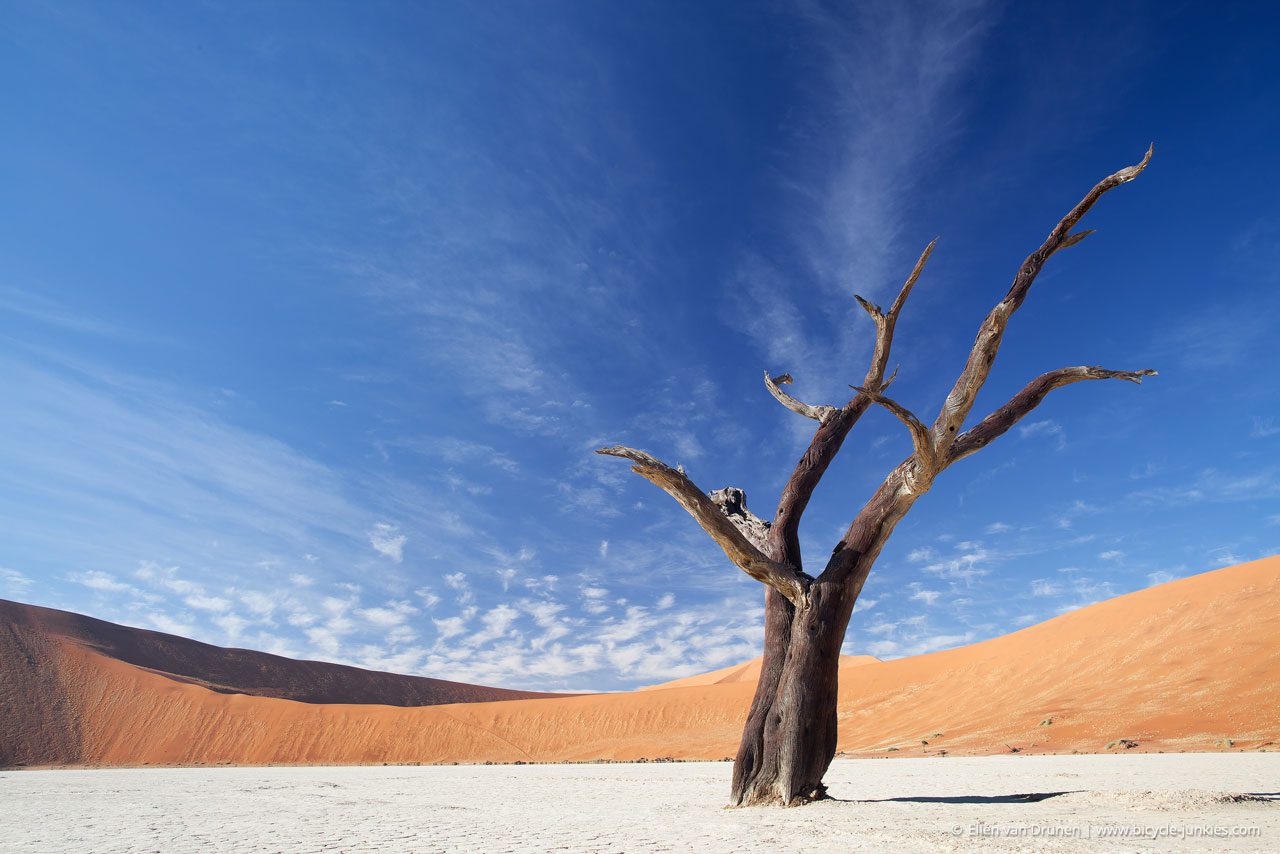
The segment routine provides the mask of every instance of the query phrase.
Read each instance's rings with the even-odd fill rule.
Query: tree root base
[[[830,799],[825,786],[821,784],[806,794],[793,796],[790,801],[785,801],[775,793],[754,797],[726,805],[725,809],[732,809],[758,807],[798,807],[824,800]]]

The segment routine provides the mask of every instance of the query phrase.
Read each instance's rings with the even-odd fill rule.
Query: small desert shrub
[[[1123,738],[1108,743],[1104,749],[1110,750],[1118,747],[1126,749],[1131,749],[1138,746],[1138,742],[1133,739]]]

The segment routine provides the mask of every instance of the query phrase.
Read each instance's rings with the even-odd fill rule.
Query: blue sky
[[[454,679],[539,689],[622,689],[726,665],[759,653],[762,594],[666,496],[592,448],[621,441],[683,465],[702,487],[743,486],[754,511],[766,516],[814,424],[779,407],[761,385],[762,371],[794,373],[802,400],[840,404],[865,371],[872,331],[851,297],[890,298],[927,240],[941,240],[897,330],[895,397],[931,418],[961,366],[976,328],[1026,255],[1093,182],[1157,147],[1148,172],[1108,196],[1085,223],[1099,234],[1054,258],[1014,322],[976,414],[994,408],[1032,376],[1067,364],[1161,371],[1148,384],[1086,383],[1061,390],[994,446],[949,470],[898,529],[865,589],[844,650],[894,658],[990,637],[1153,583],[1280,552],[1280,297],[1277,18],[1261,4],[819,4],[533,3],[11,4],[1,31],[3,228],[0,234],[0,595],[231,645]],[[869,412],[815,496],[802,530],[811,570],[910,442],[887,412]]]

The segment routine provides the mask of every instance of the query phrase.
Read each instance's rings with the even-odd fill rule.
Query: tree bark
[[[772,711],[787,661],[795,607],[772,589],[767,589],[765,597],[765,637],[761,673],[734,764],[730,806],[749,805],[748,793],[755,791],[758,785],[764,781],[764,767],[774,745],[766,743],[766,723]]]
[[[832,555],[823,574],[813,581],[803,607],[797,608],[772,590],[767,594],[765,653],[761,675],[735,763],[729,806],[798,805],[826,797],[822,779],[836,753],[838,680],[840,653],[852,611],[869,571],[895,526],[931,484],[931,477],[921,477],[919,461],[913,454],[895,469],[859,513]],[[775,560],[786,555],[785,545],[774,540]]]
[[[766,607],[766,650],[761,676],[734,767],[730,806],[747,806],[769,804],[794,805],[820,799],[827,792],[821,780],[835,755],[837,728],[837,688],[840,648],[852,609],[842,584],[814,583],[806,606],[798,610],[773,593]]]

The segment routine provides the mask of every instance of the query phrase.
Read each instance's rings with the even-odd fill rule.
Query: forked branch
[[[956,439],[949,449],[945,464],[949,465],[981,449],[1006,432],[1040,404],[1053,389],[1085,380],[1119,379],[1141,384],[1144,377],[1157,375],[1156,370],[1116,371],[1094,366],[1065,367],[1042,374],[1029,383],[1006,403]]]
[[[881,383],[888,364],[896,324],[907,299],[919,278],[937,242],[936,238],[926,246],[900,290],[887,313],[883,312],[880,307],[857,295],[855,299],[876,325],[877,335],[870,365],[862,386],[882,391],[886,383]]]
[[[915,454],[928,469],[937,471],[936,458],[933,436],[929,428],[924,425],[914,413],[893,399],[866,388],[850,386],[855,390],[890,412],[907,427],[911,434]]]
[[[595,453],[628,459],[634,464],[632,470],[671,495],[717,543],[731,560],[749,575],[772,587],[798,607],[804,603],[811,579],[788,565],[771,560],[743,533],[709,495],[697,487],[681,469],[673,468],[644,452],[622,446],[600,448]]]
[[[957,439],[961,427],[971,411],[978,393],[988,377],[1009,320],[1025,300],[1030,288],[1049,257],[1059,250],[1076,244],[1091,232],[1071,234],[1071,230],[1106,192],[1137,177],[1150,161],[1154,150],[1152,145],[1140,163],[1109,175],[1093,187],[1086,195],[1052,230],[1041,246],[1025,259],[1004,299],[993,308],[981,325],[965,366],[948,396],[933,426],[933,430],[939,449],[945,451]]]
[[[822,422],[783,489],[773,527],[773,535],[779,539],[786,555],[799,556],[798,530],[801,518],[816,487],[850,431],[871,404],[871,398],[863,394],[858,394]],[[871,359],[861,386],[882,393],[894,376],[885,379],[896,323],[908,297],[918,280],[936,244],[936,239],[926,246],[887,312],[860,297],[855,297],[876,325],[876,339]]]
[[[1068,235],[1054,251],[1059,251],[1063,249],[1069,248],[1079,243],[1092,234],[1096,233],[1096,229],[1088,229]]]

